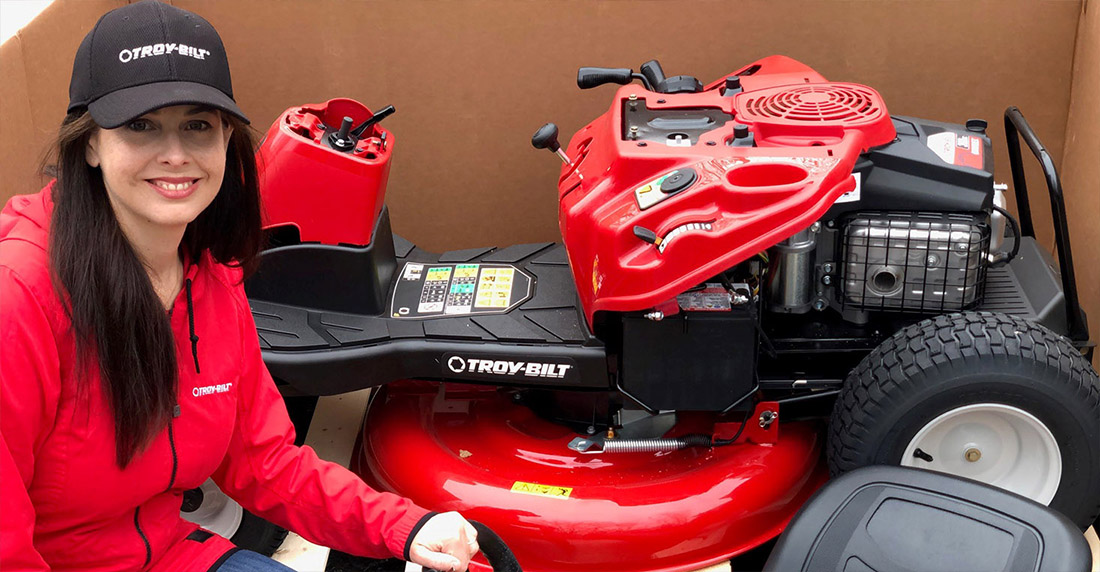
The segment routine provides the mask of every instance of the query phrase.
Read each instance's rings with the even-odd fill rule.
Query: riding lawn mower
[[[1019,110],[1009,107],[1004,118],[1018,217],[1005,210],[1007,187],[994,181],[992,142],[981,119],[958,125],[889,114],[880,94],[861,84],[832,82],[793,59],[773,55],[705,85],[689,75],[667,76],[655,60],[633,68],[580,68],[579,88],[621,84],[606,111],[561,146],[553,123],[538,130],[531,143],[556,154],[563,163],[558,185],[561,242],[431,253],[392,233],[384,194],[396,138],[379,123],[393,108],[375,113],[349,98],[290,108],[272,125],[259,152],[268,247],[259,272],[246,284],[267,367],[289,394],[330,395],[373,387],[354,469],[375,487],[401,494],[432,510],[456,510],[498,532],[527,571],[688,571],[728,559],[776,538],[807,499],[830,478],[871,464],[912,466],[988,483],[1049,506],[1084,530],[1100,513],[1100,381],[1090,364],[1093,348],[1078,297],[1061,187],[1051,159]],[[1052,208],[1057,261],[1036,242],[1021,154],[1021,139],[1041,163]]]

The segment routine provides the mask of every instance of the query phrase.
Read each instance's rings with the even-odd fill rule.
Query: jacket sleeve
[[[243,293],[243,286],[235,289],[243,350],[236,425],[226,457],[213,476],[220,488],[249,511],[299,534],[310,541],[355,555],[377,558],[397,557],[407,559],[410,540],[424,523],[434,514],[397,495],[373,490],[356,475],[341,465],[321,460],[309,446],[294,446],[295,432],[282,399],[261,357],[256,328]]]
[[[52,329],[42,308],[31,290],[8,268],[0,266],[0,516],[0,567],[4,570],[48,570],[49,566],[34,548],[33,537],[36,515],[28,490],[34,477],[35,454],[54,424],[60,393],[60,368]]]

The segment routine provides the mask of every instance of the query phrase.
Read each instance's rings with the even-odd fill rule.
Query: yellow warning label
[[[511,292],[514,276],[514,268],[498,268],[486,267],[481,270],[474,302],[476,308],[507,308],[510,304]]]
[[[516,481],[511,488],[511,492],[562,499],[568,499],[573,489],[570,487],[565,487],[546,485]]]

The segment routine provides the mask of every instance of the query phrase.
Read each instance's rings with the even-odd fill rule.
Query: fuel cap
[[[695,182],[697,176],[695,171],[690,168],[684,168],[676,171],[664,178],[660,185],[660,189],[663,193],[670,194],[676,193],[685,189]]]

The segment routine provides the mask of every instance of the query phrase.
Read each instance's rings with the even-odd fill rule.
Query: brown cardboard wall
[[[1072,86],[1078,101],[1091,91],[1071,78],[1079,20],[1083,39],[1095,26],[1095,5],[1083,21],[1081,0],[1022,0],[874,2],[862,1],[783,2],[756,0],[733,2],[680,0],[515,2],[506,0],[367,2],[263,0],[173,0],[174,4],[203,14],[221,31],[230,55],[238,100],[261,133],[285,107],[340,96],[355,97],[375,109],[392,102],[399,112],[385,122],[398,139],[387,199],[396,232],[431,250],[556,239],[556,158],[528,146],[531,133],[545,121],[557,121],[564,139],[608,107],[611,86],[582,93],[573,84],[577,67],[584,65],[635,66],[653,57],[660,59],[669,75],[688,73],[707,82],[760,57],[780,52],[806,62],[830,79],[868,84],[882,93],[892,113],[959,122],[975,116],[988,119],[997,148],[998,180],[1009,182],[1001,116],[1007,105],[1019,105],[1055,158],[1062,158]],[[0,197],[38,190],[37,161],[64,113],[71,62],[78,42],[102,12],[127,0],[58,0],[18,36],[0,47]],[[1050,244],[1049,207],[1045,200],[1032,200],[1041,239]],[[1100,131],[1086,105],[1077,112],[1078,138]],[[1075,248],[1085,257],[1089,220],[1073,222]],[[1096,176],[1079,175],[1074,196],[1097,196]],[[1096,51],[1076,42],[1078,60]],[[1100,292],[1085,294],[1095,309]]]
[[[1100,339],[1100,0],[1090,0],[1085,3],[1079,27],[1075,57],[1070,109],[1067,124],[1062,178],[1065,192],[1077,282],[1081,291],[1082,304],[1089,317],[1092,340]],[[1100,352],[1096,353],[1094,364],[1100,365]]]

